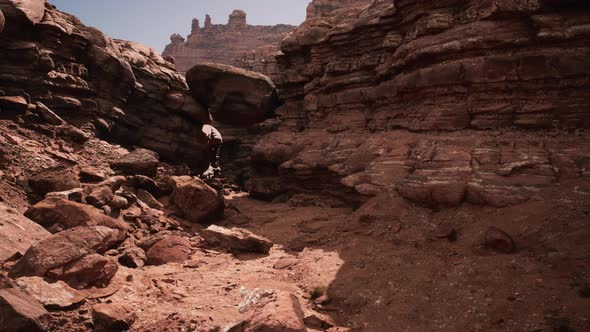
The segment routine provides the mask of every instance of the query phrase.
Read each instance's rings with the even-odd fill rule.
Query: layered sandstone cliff
[[[586,130],[590,127],[590,105],[587,98],[590,88],[589,8],[584,1],[453,1],[378,0],[363,8],[334,13],[329,20],[310,19],[283,41],[278,62],[280,77],[277,82],[284,105],[277,111],[282,121],[281,129],[261,140],[254,150],[253,161],[259,177],[252,181],[252,187],[274,192],[295,191],[323,192],[354,202],[361,202],[383,191],[392,190],[413,201],[433,205],[455,205],[465,202],[503,206],[526,201],[544,189],[572,180],[587,187],[590,147]]]
[[[250,63],[259,61],[278,51],[278,44],[286,34],[292,31],[295,27],[289,25],[259,26],[248,25],[245,11],[236,10],[229,17],[228,24],[212,24],[211,17],[207,14],[204,26],[202,28],[198,19],[193,19],[191,33],[186,39],[178,34],[172,34],[171,43],[167,45],[163,53],[164,56],[172,56],[179,71],[186,72],[192,66],[201,62],[211,62],[240,65],[248,69],[253,69]],[[264,68],[256,68],[262,70]]]
[[[200,168],[208,138],[201,132],[202,123],[209,121],[208,113],[188,95],[188,88],[182,75],[176,71],[172,63],[166,61],[152,49],[136,43],[120,40],[113,40],[95,28],[85,26],[74,16],[61,12],[43,0],[22,2],[1,0],[0,8],[6,17],[6,26],[0,38],[0,90],[3,95],[26,95],[29,103],[40,102],[66,120],[80,128],[101,134],[105,137],[130,146],[137,145],[155,150],[165,158],[188,162]]]

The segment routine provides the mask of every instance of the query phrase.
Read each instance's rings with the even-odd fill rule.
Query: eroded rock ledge
[[[396,190],[406,198],[431,205],[455,205],[465,201],[502,206],[528,200],[539,189],[569,179],[588,179],[588,160],[590,148],[585,130],[590,127],[589,103],[586,97],[590,91],[589,7],[582,1],[456,1],[377,0],[366,6],[336,11],[324,20],[313,15],[282,42],[278,64],[281,75],[276,84],[285,103],[277,112],[282,120],[281,129],[261,140],[255,149],[254,160],[257,169],[266,166],[252,181],[252,185],[276,193],[287,190],[322,191],[340,196],[349,201],[360,202],[386,189]]]

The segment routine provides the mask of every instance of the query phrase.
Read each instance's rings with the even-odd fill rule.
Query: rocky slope
[[[284,54],[278,57],[281,76],[277,82],[284,105],[277,111],[283,123],[281,130],[260,141],[254,155],[255,163],[266,165],[270,171],[260,177],[260,182],[280,181],[281,190],[324,191],[350,202],[363,202],[382,191],[395,190],[404,197],[421,204],[455,206],[465,202],[497,206],[516,204],[531,198],[540,190],[570,180],[578,181],[580,187],[587,187],[587,160],[590,152],[586,130],[589,125],[587,94],[589,87],[588,8],[583,2],[513,1],[374,1],[368,7],[332,15],[331,21],[312,18],[283,41],[281,47]]]
[[[202,28],[198,19],[193,20],[191,32],[186,39],[178,34],[172,34],[170,44],[166,46],[163,55],[173,57],[179,71],[186,72],[192,66],[201,62],[213,62],[231,65],[237,65],[246,69],[261,71],[271,73],[274,68],[271,61],[269,65],[264,64],[265,59],[270,59],[272,54],[278,52],[278,44],[286,34],[292,31],[296,27],[288,25],[264,26],[254,26],[247,24],[246,13],[240,10],[235,10],[229,17],[228,24],[212,24],[211,18],[208,14]]]
[[[184,78],[175,70],[174,66],[149,48],[132,42],[111,39],[95,28],[87,27],[74,17],[59,11],[42,0],[24,2],[0,1],[0,8],[6,16],[6,27],[0,42],[0,89],[3,95],[26,95],[26,101],[34,104],[33,113],[47,107],[69,122],[90,132],[98,132],[104,136],[129,145],[139,145],[155,150],[165,158],[189,162],[197,168],[201,168],[202,153],[207,146],[207,138],[201,131],[202,124],[209,121],[209,114],[191,99]]]

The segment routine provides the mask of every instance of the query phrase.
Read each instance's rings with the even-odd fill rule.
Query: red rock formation
[[[268,180],[268,169],[274,169],[281,179],[282,189],[322,191],[353,201],[363,201],[383,190],[395,189],[407,199],[433,205],[455,205],[465,202],[503,206],[525,201],[541,189],[569,179],[588,180],[587,162],[590,151],[587,135],[578,130],[590,127],[589,95],[590,57],[587,5],[582,1],[444,1],[378,0],[365,7],[332,13],[330,20],[317,20],[324,1],[316,1],[310,6],[311,18],[284,40],[281,47],[284,55],[277,57],[281,75],[277,83],[285,105],[277,111],[283,123],[282,130],[263,139],[255,149],[254,158],[260,170],[260,163],[268,166],[260,179]],[[303,150],[294,149],[277,159],[274,152],[288,146],[301,146]]]
[[[143,146],[158,152],[165,159],[185,160],[199,166],[207,139],[201,131],[203,119],[209,119],[206,110],[196,108],[192,99],[187,94],[187,87],[183,77],[175,70],[173,65],[147,47],[132,42],[111,39],[98,30],[84,25],[74,16],[60,12],[43,0],[28,1],[0,1],[0,7],[6,18],[6,25],[0,41],[0,90],[7,95],[28,95],[23,112],[27,112],[26,102],[40,102],[69,123],[88,129],[94,128],[110,138],[124,144]]]
[[[206,16],[205,25],[201,29],[199,20],[194,18],[191,33],[185,41],[179,34],[172,34],[171,39],[171,44],[167,45],[163,53],[164,56],[174,56],[176,66],[180,72],[185,72],[194,65],[201,62],[214,62],[226,64],[240,64],[235,60],[253,52],[263,52],[267,55],[274,53],[279,50],[277,46],[284,36],[295,28],[289,25],[261,26],[247,25],[246,14],[243,10],[235,10],[229,17],[228,25],[212,24],[210,15]]]

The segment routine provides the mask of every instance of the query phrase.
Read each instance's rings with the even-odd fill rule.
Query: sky
[[[243,9],[247,14],[248,23],[254,25],[265,25],[286,24],[299,25],[305,18],[306,8],[310,0],[50,0],[48,1],[62,11],[75,15],[87,26],[94,26],[113,38],[126,39],[148,45],[161,52],[169,41],[170,34],[179,33],[184,36],[189,35],[193,18],[199,18],[202,27],[206,14],[211,15],[213,24],[226,24],[230,13],[235,9]]]

